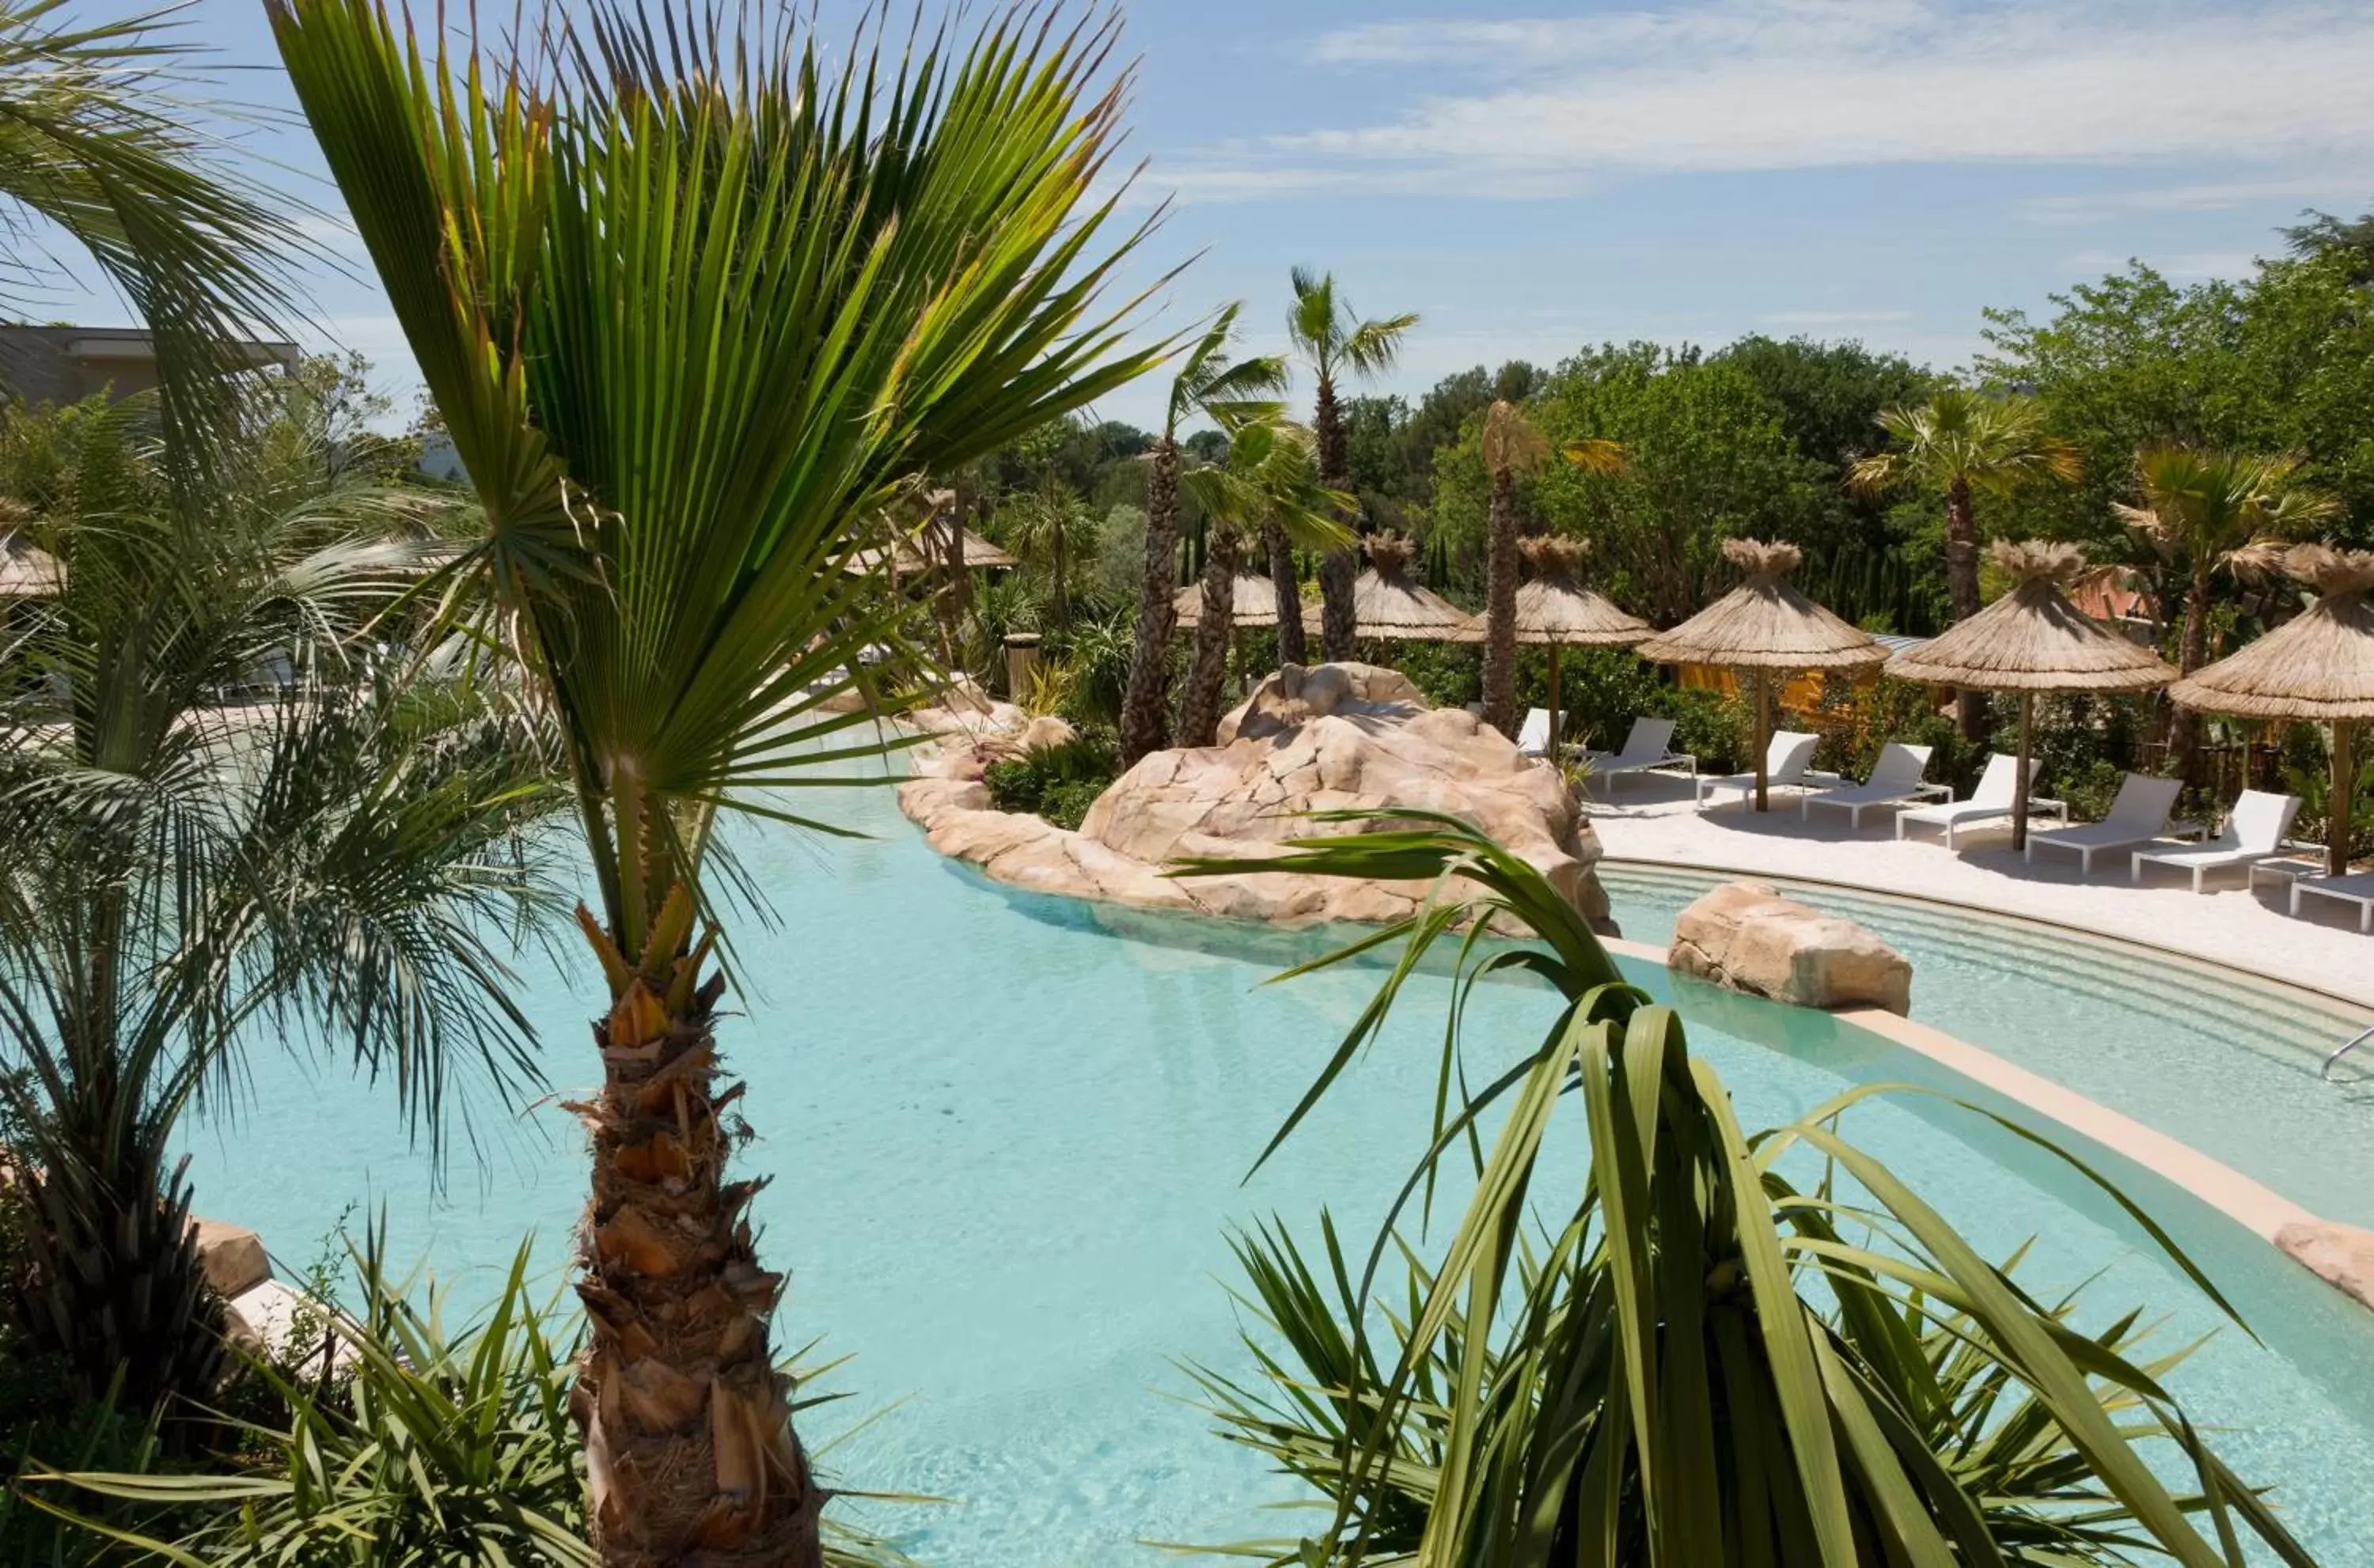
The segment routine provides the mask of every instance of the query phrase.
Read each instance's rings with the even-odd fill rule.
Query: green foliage
[[[2299,797],[2303,804],[2293,835],[2299,839],[2321,843],[2328,841],[2332,809],[2332,779],[2331,751],[2327,733],[2321,725],[2286,725],[2280,764],[2284,790]],[[2350,854],[2354,857],[2374,856],[2374,759],[2362,749],[2356,753],[2356,775],[2351,822]],[[2368,743],[2362,738],[2357,743],[2363,749]]]
[[[2310,1562],[2263,1500],[2227,1469],[2159,1382],[2173,1359],[2136,1360],[2138,1313],[2089,1335],[2070,1325],[2071,1302],[2044,1305],[1977,1253],[1945,1218],[1840,1130],[1856,1104],[1907,1086],[1858,1086],[1784,1126],[1745,1134],[1720,1077],[1688,1053],[1678,1015],[1626,983],[1581,917],[1534,869],[1458,819],[1345,812],[1322,820],[1359,830],[1298,841],[1266,860],[1189,861],[1181,875],[1274,871],[1429,882],[1441,891],[1408,919],[1291,972],[1298,976],[1401,942],[1401,957],[1263,1155],[1274,1153],[1356,1059],[1377,1047],[1404,981],[1440,941],[1458,949],[1429,1140],[1365,1253],[1346,1250],[1323,1220],[1324,1275],[1276,1228],[1240,1241],[1255,1314],[1277,1332],[1247,1340],[1263,1375],[1256,1387],[1205,1371],[1199,1377],[1222,1432],[1313,1486],[1327,1523],[1295,1539],[1231,1549],[1283,1568],[1404,1562],[1444,1568],[1519,1562],[2120,1564],[2154,1550],[2199,1568],[2242,1568],[2246,1530],[2291,1565]],[[1548,982],[1540,1037],[1486,1041],[1468,1029],[1467,994],[1504,969]],[[2057,1156],[2126,1211],[2213,1303],[2232,1309],[2153,1220],[2086,1164],[2011,1121],[1964,1106]],[[1474,1178],[1473,1197],[1432,1262],[1403,1235],[1413,1203],[1430,1211],[1439,1180]],[[1579,1195],[1565,1164],[1543,1165],[1559,1110],[1584,1121],[1589,1148]],[[1475,940],[1487,926],[1532,933],[1513,945]]]
[[[1434,707],[1460,708],[1481,699],[1481,645],[1410,641],[1369,641],[1362,642],[1355,655],[1366,661],[1396,669],[1416,685]]]
[[[1967,796],[1984,769],[1990,748],[1966,740],[1951,712],[1938,710],[1932,691],[1926,686],[1886,679],[1863,685],[1835,676],[1825,682],[1820,707],[1808,721],[1821,738],[1816,752],[1815,766],[1859,779],[1867,776],[1881,749],[1890,742],[1931,747],[1932,755],[1924,778],[1952,786],[1957,797]],[[1791,727],[1801,727],[1800,715],[1787,715]]]
[[[2074,816],[2098,817],[2106,811],[2122,773],[2140,765],[2144,745],[2153,728],[2150,697],[2075,694],[2068,696],[2039,696],[2035,704],[2030,740],[2031,755],[2039,764],[2037,794],[2067,801]],[[1999,698],[1994,705],[1996,726],[1990,741],[1992,749],[2012,754],[2017,746],[2016,701]]]
[[[1076,829],[1096,799],[1121,774],[1118,738],[1109,724],[1079,728],[1072,741],[990,765],[983,776],[994,806],[1001,811],[1039,814],[1057,826]]]

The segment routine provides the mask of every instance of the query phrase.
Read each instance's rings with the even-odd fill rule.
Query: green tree
[[[1415,313],[1363,321],[1338,291],[1333,274],[1318,275],[1298,266],[1291,275],[1294,299],[1287,321],[1289,342],[1316,381],[1313,429],[1322,484],[1332,491],[1348,492],[1352,485],[1339,392],[1344,379],[1367,380],[1390,371],[1408,333],[1419,322]],[[1348,543],[1322,556],[1322,650],[1330,661],[1350,658],[1357,627],[1353,594],[1358,568],[1355,545]],[[1280,623],[1280,655],[1284,662],[1301,662],[1306,655],[1299,617],[1287,616]],[[1282,533],[1270,534],[1273,574],[1284,592],[1293,578],[1290,549],[1281,547]]]
[[[2214,578],[2254,560],[2254,549],[2293,538],[2337,510],[2333,500],[2298,485],[2298,460],[2165,445],[2146,448],[2135,454],[2134,470],[2143,505],[2118,507],[2120,516],[2180,571],[2187,585],[2178,661],[2180,673],[2189,675],[2207,661]],[[2201,786],[2201,719],[2197,711],[2179,705],[2170,739],[2190,786]]]
[[[222,106],[206,99],[198,54],[170,8],[88,24],[68,20],[63,0],[0,0],[0,290],[38,287],[50,257],[38,247],[43,224],[92,261],[155,336],[163,427],[179,457],[167,477],[206,495],[203,471],[225,439],[222,416],[232,408],[225,374],[238,363],[228,346],[283,315],[292,305],[288,263],[302,247],[297,225],[269,191],[229,167],[223,144],[200,121]]]
[[[1879,494],[1910,482],[1945,493],[1947,581],[1953,616],[1958,623],[1981,608],[1979,577],[1979,530],[1974,499],[1980,491],[1999,497],[2047,480],[2074,481],[2083,471],[2077,451],[2046,429],[2042,408],[2033,398],[1992,397],[1948,387],[1918,406],[1897,405],[1882,411],[1877,421],[1896,444],[1853,464],[1849,482],[1864,494]],[[1987,731],[1984,701],[1980,693],[1963,692],[1959,702],[1964,736],[1975,742]]]
[[[275,0],[269,12],[297,93],[482,504],[486,530],[468,564],[483,572],[528,679],[558,717],[603,912],[581,919],[608,981],[594,1032],[602,1081],[586,1103],[594,1167],[579,1280],[590,1328],[577,1387],[596,1550],[622,1568],[694,1555],[814,1567],[825,1494],[796,1436],[768,1331],[783,1277],[758,1265],[745,1209],[758,1183],[725,1179],[732,1141],[712,1028],[728,978],[711,970],[717,910],[705,895],[720,812],[800,822],[776,790],[879,747],[867,715],[829,712],[871,643],[899,644],[899,608],[876,578],[848,570],[881,510],[928,474],[953,473],[1147,371],[1166,348],[1122,348],[1122,324],[1096,303],[1136,239],[1111,240],[1089,193],[1118,134],[1122,95],[1099,83],[1112,23],[1050,30],[1024,11],[989,18],[966,41],[923,35],[904,53],[870,36],[843,65],[785,9],[732,33],[659,31],[650,17],[617,4],[530,13],[516,36],[556,41],[540,76],[443,33],[403,30],[371,0]]]
[[[1519,475],[1538,472],[1557,455],[1591,473],[1621,473],[1625,457],[1619,443],[1594,438],[1573,441],[1555,450],[1514,404],[1498,400],[1487,411],[1481,433],[1481,448],[1490,483],[1488,566],[1483,689],[1487,721],[1512,738],[1516,735],[1516,612],[1520,522],[1516,486]]]
[[[1238,425],[1226,464],[1193,469],[1181,477],[1205,516],[1208,541],[1193,662],[1181,706],[1178,742],[1185,747],[1213,745],[1221,711],[1228,649],[1234,628],[1234,585],[1250,542],[1267,533],[1284,537],[1293,545],[1320,550],[1343,547],[1347,532],[1335,518],[1347,501],[1343,493],[1326,488],[1318,476],[1315,440],[1309,429],[1278,417],[1253,418]],[[1290,579],[1279,588],[1280,614],[1300,614]]]
[[[80,513],[30,511],[22,526],[62,567],[56,597],[17,606],[0,669],[0,1117],[14,1129],[34,1271],[12,1311],[34,1345],[62,1358],[88,1400],[115,1395],[134,1413],[214,1398],[222,1358],[219,1321],[187,1232],[190,1185],[170,1152],[182,1115],[234,1083],[262,1035],[340,1051],[394,1082],[404,1108],[433,1137],[450,1117],[472,1121],[535,1080],[502,956],[502,934],[546,885],[519,835],[561,800],[535,732],[478,687],[409,661],[372,662],[390,606],[424,568],[417,547],[386,538],[391,519],[368,491],[323,484],[306,463],[276,470],[227,451],[198,527],[171,510],[125,509],[126,487],[97,485],[100,449],[135,420],[82,433]]]
[[[1202,415],[1228,431],[1283,414],[1278,398],[1286,387],[1286,366],[1280,357],[1229,359],[1240,304],[1230,304],[1185,354],[1169,386],[1163,428],[1155,445],[1148,490],[1143,574],[1138,594],[1134,649],[1119,728],[1124,766],[1166,744],[1169,711],[1169,640],[1174,631],[1181,462],[1178,431],[1183,420]]]

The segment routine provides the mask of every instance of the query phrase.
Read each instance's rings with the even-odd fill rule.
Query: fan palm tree
[[[1356,1059],[1385,1046],[1393,1006],[1438,941],[1455,947],[1453,997],[1506,969],[1548,982],[1545,1027],[1473,1076],[1479,1047],[1456,1000],[1441,1048],[1432,1134],[1362,1258],[1326,1230],[1328,1284],[1322,1286],[1282,1231],[1240,1242],[1262,1314],[1281,1330],[1252,1343],[1268,1388],[1201,1373],[1224,1432],[1322,1491],[1323,1530],[1231,1550],[1284,1568],[1405,1562],[1425,1568],[1523,1562],[2116,1565],[2147,1550],[2197,1568],[2242,1568],[2244,1529],[2298,1568],[2312,1563],[2267,1504],[2229,1470],[2158,1381],[2168,1363],[2133,1360],[2137,1314],[2089,1336],[2039,1302],[1839,1127],[1855,1104],[1899,1086],[1857,1086],[1784,1127],[1745,1135],[1715,1071],[1689,1054],[1678,1015],[1628,983],[1579,912],[1532,866],[1455,816],[1401,808],[1316,813],[1341,833],[1291,842],[1274,858],[1183,861],[1181,875],[1285,872],[1430,883],[1436,894],[1406,919],[1288,972],[1302,975],[1404,940],[1402,956],[1263,1154],[1274,1153]],[[1400,1220],[1450,1176],[1475,1187],[1437,1263],[1420,1264]],[[2072,1155],[2073,1171],[2122,1208],[2220,1310],[2232,1309],[2150,1217]],[[1550,1125],[1569,1106],[1586,1123],[1589,1145],[1577,1171]],[[1378,1276],[1395,1258],[1408,1262],[1406,1291],[1381,1293]],[[1475,942],[1485,930],[1531,934],[1514,944]]]
[[[1339,292],[1332,274],[1321,275],[1299,266],[1291,274],[1294,299],[1288,314],[1288,339],[1316,380],[1316,404],[1311,428],[1315,436],[1321,482],[1330,490],[1351,493],[1347,438],[1338,397],[1339,383],[1346,377],[1366,381],[1391,370],[1404,339],[1420,320],[1415,313],[1361,321]],[[1350,658],[1357,631],[1354,592],[1358,568],[1356,548],[1349,543],[1322,556],[1320,578],[1322,597],[1322,649],[1330,661]],[[1278,534],[1272,534],[1273,574],[1281,592],[1281,659],[1299,663],[1304,660],[1299,624],[1285,620],[1285,598],[1292,584],[1291,551],[1281,553]],[[1357,499],[1346,510],[1357,510]]]
[[[395,25],[374,0],[272,0],[271,18],[296,90],[482,504],[488,526],[476,553],[533,682],[558,713],[602,908],[580,917],[608,980],[594,1037],[603,1081],[581,1108],[592,1140],[592,1194],[579,1261],[590,1329],[574,1399],[585,1434],[594,1543],[607,1562],[641,1565],[694,1556],[814,1565],[824,1493],[792,1428],[790,1387],[769,1349],[783,1275],[760,1267],[746,1210],[761,1181],[725,1179],[732,1135],[712,1029],[727,984],[705,882],[721,811],[805,824],[781,793],[879,750],[869,715],[829,712],[868,643],[899,644],[896,598],[848,568],[872,517],[925,474],[948,474],[1146,372],[1169,346],[1122,347],[1126,316],[1098,302],[1145,230],[1115,240],[1107,228],[1117,200],[1091,201],[1118,132],[1124,83],[1104,80],[1114,24],[1087,19],[1066,31],[1027,9],[987,19],[968,41],[924,35],[894,59],[868,41],[833,69],[792,8],[655,19],[613,1],[532,14],[516,35],[560,39],[543,71]]]
[[[297,223],[264,187],[230,169],[201,121],[222,111],[194,65],[198,45],[179,36],[178,5],[107,21],[68,20],[65,0],[0,0],[0,306],[22,303],[64,260],[38,248],[42,224],[95,263],[154,334],[165,429],[179,456],[171,479],[197,484],[223,433],[218,417],[229,408],[222,372],[236,366],[229,346],[283,315],[292,305],[285,262],[303,248]]]
[[[1483,685],[1486,720],[1513,739],[1516,732],[1516,608],[1519,569],[1519,523],[1516,486],[1519,475],[1539,471],[1554,455],[1551,443],[1513,403],[1497,399],[1487,411],[1481,444],[1490,485],[1487,621]],[[1626,463],[1621,443],[1593,437],[1566,444],[1555,450],[1569,462],[1594,474],[1620,472]]]
[[[1181,462],[1178,435],[1182,422],[1200,414],[1230,434],[1252,421],[1275,419],[1281,413],[1287,369],[1280,356],[1228,359],[1240,304],[1234,302],[1220,311],[1205,333],[1186,351],[1170,383],[1162,430],[1153,452],[1147,490],[1145,551],[1130,671],[1119,722],[1122,762],[1127,766],[1168,743],[1169,642],[1174,630]]]
[[[1347,497],[1322,486],[1317,474],[1312,437],[1307,428],[1275,416],[1250,420],[1234,430],[1227,463],[1191,470],[1181,479],[1206,519],[1206,553],[1195,646],[1186,691],[1182,694],[1178,739],[1182,747],[1214,744],[1220,717],[1228,648],[1234,626],[1234,584],[1249,538],[1273,532],[1303,547],[1322,550],[1340,547],[1348,536],[1334,516]],[[1294,602],[1291,612],[1299,622],[1301,604]]]
[[[2143,449],[2136,455],[2136,476],[2144,505],[2113,504],[2120,517],[2166,560],[2183,572],[2187,587],[2179,646],[2179,672],[2188,676],[2207,661],[2212,588],[2218,571],[2248,570],[2266,545],[2289,539],[2335,513],[2333,499],[2297,486],[2298,459],[2266,457],[2169,444]],[[2188,785],[2201,785],[2201,715],[2180,704],[2176,709],[2170,739]]]
[[[478,687],[429,669],[366,667],[364,633],[421,569],[417,546],[382,539],[392,513],[358,492],[262,484],[217,493],[201,527],[157,511],[47,513],[23,524],[61,564],[56,598],[18,607],[0,667],[0,1110],[25,1142],[16,1170],[32,1216],[25,1235],[34,1267],[13,1313],[34,1343],[60,1356],[88,1398],[117,1394],[135,1411],[213,1398],[221,1358],[220,1326],[188,1233],[189,1183],[170,1152],[182,1113],[234,1090],[259,1031],[338,1049],[393,1080],[405,1109],[429,1134],[535,1080],[500,951],[504,924],[537,908],[544,880],[521,835],[562,799],[532,730]],[[87,435],[78,497],[95,509],[102,474],[136,465],[88,450],[117,432]],[[264,695],[228,707],[221,696],[275,671]]]
[[[1909,482],[1943,490],[1946,499],[1946,573],[1951,614],[1958,623],[1981,608],[1979,571],[1979,533],[1974,503],[1977,493],[2003,496],[2027,485],[2046,480],[2074,482],[2081,473],[2075,448],[2047,432],[2041,404],[2027,396],[1993,397],[1949,387],[1919,406],[1897,405],[1881,411],[1877,422],[1896,444],[1852,465],[1848,483],[1861,494],[1876,496]],[[1985,734],[1985,706],[1980,694],[1963,692],[1959,714],[1966,737],[1979,742]]]

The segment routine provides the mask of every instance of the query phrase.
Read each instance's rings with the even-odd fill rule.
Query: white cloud
[[[2136,213],[2227,210],[2239,206],[2274,201],[2345,205],[2362,199],[2374,183],[2374,173],[2362,170],[2356,172],[2221,183],[2206,183],[2034,197],[2015,204],[2014,214],[2026,221],[2043,225],[2070,226],[2112,221]]]
[[[1682,171],[1752,171],[1886,164],[1997,163],[2130,164],[2182,158],[2374,170],[2374,7],[2086,0],[2057,6],[2027,0],[1957,8],[1939,0],[1717,0],[1586,18],[1384,22],[1328,32],[1305,46],[1312,64],[1407,79],[1423,74],[1429,90],[1381,119],[1270,138],[1252,158],[1216,157],[1200,172],[1212,197],[1256,197],[1263,169],[1291,169],[1301,191],[1327,168],[1454,178],[1462,189],[1545,194],[1580,177]],[[2198,187],[2169,201],[2215,204],[2219,187]]]

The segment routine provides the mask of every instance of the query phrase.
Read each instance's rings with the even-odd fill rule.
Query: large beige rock
[[[2374,1308],[2374,1232],[2322,1220],[2286,1224],[2275,1235],[2275,1246],[2316,1274],[2367,1306]]]
[[[1356,828],[1309,821],[1310,811],[1411,807],[1454,813],[1475,822],[1538,868],[1591,919],[1609,930],[1607,901],[1592,872],[1600,847],[1561,776],[1463,710],[1436,709],[1397,672],[1350,663],[1280,670],[1220,726],[1221,745],[1152,753],[1104,792],[1075,833],[991,808],[981,771],[1011,741],[947,734],[917,761],[916,776],[899,790],[900,805],[936,848],[1011,884],[1135,906],[1291,923],[1399,920],[1429,894],[1428,884],[1262,873],[1169,880],[1161,869],[1181,856],[1243,858],[1273,854],[1281,839]]]
[[[1874,1005],[1908,1014],[1912,969],[1906,959],[1870,932],[1850,921],[1827,916],[1780,895],[1771,885],[1744,881],[1721,885],[1689,906],[1679,915],[1667,963],[1677,972],[1733,989],[1799,1005],[1820,1008]]]
[[[194,1217],[191,1225],[201,1268],[209,1284],[224,1298],[234,1298],[271,1277],[271,1268],[264,1246],[255,1232],[228,1223]]]

